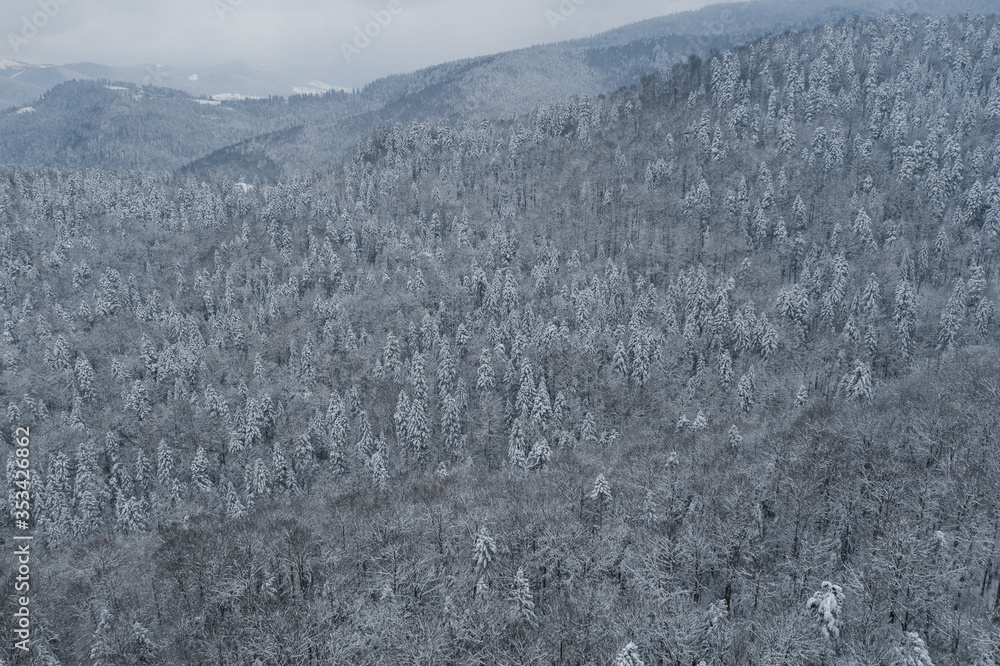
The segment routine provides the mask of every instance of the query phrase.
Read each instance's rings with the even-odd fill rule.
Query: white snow
[[[214,94],[210,96],[212,100],[219,101],[234,101],[245,100],[264,99],[263,97],[246,95],[234,93],[220,93],[218,94]]]
[[[123,91],[128,89],[126,87],[118,86],[112,86],[108,85],[104,88],[111,90],[116,90]]]
[[[221,101],[214,100],[194,99],[193,101],[203,105],[207,105],[216,106],[221,105]]]
[[[187,77],[189,81],[196,81],[200,78],[199,77],[197,73],[196,73]]]
[[[350,92],[351,89],[340,86],[331,85],[319,80],[309,81],[307,86],[299,87],[293,87],[293,93],[303,95],[320,95],[333,90],[346,92]]]
[[[255,189],[253,185],[243,182],[235,183],[235,187],[239,189],[245,193],[251,191]]]
[[[16,113],[18,114],[34,113],[37,110],[35,108],[28,106],[30,107],[25,107],[17,110]]]
[[[17,61],[10,59],[2,59],[0,62],[0,70],[13,69],[24,69],[25,65]]]

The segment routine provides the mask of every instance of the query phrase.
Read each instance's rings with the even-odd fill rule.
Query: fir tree
[[[510,599],[514,602],[517,616],[523,621],[533,625],[535,621],[534,605],[529,582],[524,573],[523,568],[519,567],[515,575]]]
[[[807,608],[813,611],[818,621],[821,632],[825,639],[835,642],[839,639],[841,631],[839,617],[844,601],[844,595],[841,587],[825,580],[820,589],[807,601]]]
[[[599,514],[599,526],[603,526],[603,514],[605,504],[610,503],[612,497],[610,487],[603,474],[598,474],[593,487],[589,495],[590,499],[598,502]]]
[[[737,393],[738,405],[741,411],[745,413],[749,413],[753,404],[753,383],[749,375],[743,375],[740,380],[737,389]]]
[[[802,384],[799,389],[795,397],[795,405],[798,407],[803,407],[808,403],[809,397],[808,391],[806,385]]]
[[[581,428],[580,438],[583,443],[596,443],[598,439],[596,424],[593,413],[589,411],[585,413]]]
[[[226,518],[230,520],[238,520],[246,516],[246,508],[240,499],[235,487],[231,482],[226,482],[224,489],[224,498],[226,510]]]
[[[633,642],[629,642],[617,653],[613,662],[614,666],[645,666],[645,662],[640,659],[637,646]]]
[[[897,286],[894,299],[893,323],[899,339],[901,355],[904,361],[908,361],[912,356],[914,349],[914,337],[916,330],[916,321],[917,317],[915,296],[911,287],[905,280],[901,280]]]
[[[743,439],[737,426],[735,424],[730,427],[728,434],[729,444],[731,449],[735,451],[740,449],[743,443]]]
[[[496,542],[485,527],[481,527],[477,533],[474,548],[474,559],[475,569],[481,574],[485,574],[489,569],[496,556]]]
[[[94,387],[95,375],[93,368],[87,358],[81,355],[77,357],[74,369],[77,390],[82,397],[86,399],[91,399],[95,397],[95,391]]]
[[[450,393],[445,393],[442,399],[441,413],[442,427],[441,431],[444,437],[446,450],[450,452],[456,452],[459,447],[461,432],[460,412],[458,403],[454,396]]]
[[[491,391],[495,386],[495,373],[491,361],[491,351],[485,348],[480,355],[477,376],[476,388],[481,393],[485,393]]]
[[[372,478],[372,483],[376,490],[383,493],[388,487],[388,472],[386,464],[384,450],[380,446],[373,454],[370,462]]]
[[[926,645],[923,640],[917,632],[903,632],[902,644],[894,648],[894,658],[890,666],[934,666]]]
[[[214,485],[209,475],[208,468],[209,465],[207,456],[203,447],[199,446],[192,461],[191,468],[191,482],[194,489],[201,493],[208,493],[213,489]]]

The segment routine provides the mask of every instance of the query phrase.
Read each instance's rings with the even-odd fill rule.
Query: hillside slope
[[[998,298],[1000,235],[1000,24],[995,16],[851,19],[809,31],[770,36],[738,49],[681,65],[606,97],[552,104],[502,121],[464,118],[378,128],[339,169],[292,174],[269,185],[83,170],[7,168],[0,172],[0,394],[7,406],[0,434],[7,443],[30,426],[32,560],[45,566],[31,609],[37,660],[47,663],[395,664],[884,664],[991,665],[1000,661],[1000,420]],[[16,496],[21,445],[8,451],[8,493]],[[12,584],[14,562],[0,557],[0,577]]]

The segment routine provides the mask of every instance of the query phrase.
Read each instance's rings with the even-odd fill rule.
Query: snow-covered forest
[[[851,18],[686,62],[610,95],[577,96],[504,119],[473,117],[380,126],[339,167],[250,182],[69,168],[5,167],[0,172],[0,389],[8,487],[14,505],[14,428],[32,426],[37,641],[30,662],[5,645],[0,664],[593,664],[640,665],[918,664],[996,666],[1000,661],[1000,238],[1000,19],[966,14],[955,18]],[[8,582],[16,571],[7,557],[0,572]]]

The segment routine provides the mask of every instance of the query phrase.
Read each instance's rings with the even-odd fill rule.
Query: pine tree
[[[431,434],[426,400],[421,400],[416,394],[410,405],[410,410],[406,421],[408,428],[407,432],[410,451],[415,455],[422,457],[427,451]]]
[[[477,532],[474,550],[474,555],[475,569],[483,575],[487,572],[496,556],[496,542],[485,527],[481,527]]]
[[[596,478],[594,486],[588,496],[592,500],[598,502],[599,514],[599,526],[603,526],[603,513],[605,504],[610,503],[612,497],[610,487],[603,474],[599,474]]]
[[[645,666],[645,663],[640,659],[637,646],[633,642],[629,642],[619,651],[615,657],[613,664],[615,666]]]
[[[975,313],[975,327],[977,332],[982,338],[986,338],[989,333],[994,316],[994,306],[983,297],[977,305]]]
[[[618,341],[612,363],[615,370],[623,380],[627,380],[629,376],[629,366],[628,355],[626,351],[625,346],[621,341]]]
[[[941,315],[938,337],[938,349],[943,350],[952,349],[956,343],[957,336],[967,315],[966,306],[966,292],[964,282],[959,278],[955,286],[944,310]]]
[[[442,339],[439,349],[439,356],[437,380],[439,393],[442,397],[445,393],[453,392],[457,378],[457,372],[454,359],[447,341],[448,340]]]
[[[596,425],[593,413],[589,411],[585,413],[581,428],[580,438],[583,443],[596,443],[598,440]]]
[[[807,388],[805,384],[802,384],[799,389],[796,395],[795,400],[795,405],[798,407],[803,407],[808,403],[809,397]]]
[[[457,451],[459,447],[461,434],[460,412],[458,402],[451,393],[445,393],[442,399],[441,411],[442,427],[441,431],[444,436],[446,450],[453,453]]]
[[[874,383],[871,367],[868,363],[862,360],[857,360],[853,370],[845,376],[842,382],[848,396],[859,401],[865,402],[869,402],[873,401],[875,396]]]
[[[148,492],[149,483],[152,479],[153,471],[151,463],[142,450],[137,453],[134,469],[134,486],[137,496],[141,498],[145,497]]]
[[[116,526],[119,531],[125,534],[130,534],[142,531],[146,529],[146,524],[145,513],[140,499],[136,497],[127,497],[119,495],[116,499],[115,507],[116,509]]]
[[[192,461],[191,468],[191,482],[194,489],[201,493],[208,493],[213,489],[214,485],[209,475],[208,468],[209,465],[207,456],[203,447],[199,446]]]
[[[136,620],[131,627],[127,651],[136,664],[154,664],[157,660],[158,648],[149,635],[149,630]]]
[[[517,614],[520,619],[530,624],[535,622],[534,604],[530,588],[530,584],[525,575],[523,569],[519,567],[516,573],[512,587],[511,600],[514,602]]]
[[[485,393],[494,389],[495,385],[495,373],[491,361],[491,353],[489,349],[484,349],[480,355],[477,376],[476,388],[481,393]]]
[[[890,666],[934,666],[926,645],[923,640],[917,632],[903,632],[902,644],[894,648],[894,658]]]
[[[408,396],[405,391],[401,391],[398,395],[395,412],[393,416],[397,440],[402,446],[407,446],[409,442],[409,434],[410,428],[409,424],[410,414],[410,402]]]
[[[93,642],[90,654],[90,660],[93,666],[112,666],[118,663],[119,651],[114,644],[114,633],[111,614],[107,609],[103,609],[96,629],[93,635]]]
[[[521,418],[515,418],[512,424],[509,438],[508,455],[509,462],[516,467],[524,467],[527,463],[526,449],[527,443],[525,430]]]
[[[247,466],[244,471],[244,485],[247,502],[247,509],[252,510],[258,500],[266,498],[270,494],[271,480],[269,471],[262,458],[257,458],[254,462]]]
[[[75,363],[74,372],[77,390],[82,397],[86,399],[91,399],[95,397],[94,387],[95,375],[93,368],[85,356],[79,355]]]
[[[515,410],[518,415],[530,416],[531,410],[534,403],[536,387],[534,381],[531,366],[527,361],[522,366],[520,376],[519,386],[515,403]]]
[[[749,413],[753,404],[753,392],[752,381],[749,375],[743,375],[740,380],[737,389],[737,395],[738,405],[741,411],[745,413]]]
[[[86,429],[86,425],[83,418],[83,402],[80,395],[76,395],[73,399],[70,416],[70,427],[75,430],[82,431]]]
[[[296,482],[295,471],[289,463],[281,444],[275,439],[272,448],[271,476],[274,480],[274,486],[287,493],[296,490]]]
[[[306,338],[302,346],[300,354],[299,372],[299,376],[302,381],[308,384],[314,381],[316,372],[313,360],[313,352],[314,342],[312,334],[308,333]]]
[[[893,323],[899,338],[901,356],[905,362],[912,358],[917,319],[915,294],[907,281],[901,280],[897,286],[894,299]]]
[[[531,416],[532,421],[539,424],[544,428],[552,414],[552,410],[549,395],[544,376],[540,378],[534,394]]]
[[[729,430],[728,435],[730,448],[735,451],[741,448],[743,441],[743,439],[737,426],[734,423]]]
[[[728,349],[723,349],[719,354],[719,383],[724,389],[729,390],[732,386],[734,377],[732,357]]]
[[[373,454],[370,462],[372,477],[372,483],[376,490],[383,493],[388,487],[388,472],[386,464],[384,450],[380,446]]]
[[[542,438],[536,441],[532,446],[526,457],[525,466],[528,469],[540,469],[552,459],[552,451],[546,439]]]
[[[402,379],[402,365],[400,348],[398,339],[390,332],[387,334],[385,346],[382,355],[382,366],[384,369],[393,380],[398,381]]]
[[[80,444],[77,456],[76,473],[74,481],[73,502],[75,506],[77,517],[77,530],[80,536],[87,536],[96,529],[102,510],[103,481],[97,455],[93,445],[89,442]]]
[[[238,520],[246,516],[246,509],[241,500],[234,485],[230,482],[226,482],[224,489],[224,497],[226,508],[226,517],[230,520]]]
[[[362,459],[370,456],[373,450],[374,438],[370,421],[366,410],[361,410],[358,415],[358,423],[356,449],[357,453]]]
[[[822,634],[825,639],[836,642],[840,636],[840,625],[839,618],[844,599],[842,588],[828,581],[824,581],[820,589],[807,601],[807,609],[814,611]]]
[[[126,409],[134,415],[140,421],[146,418],[151,413],[151,407],[146,389],[142,381],[136,379],[133,383],[131,390],[126,392],[124,396],[125,405]]]

